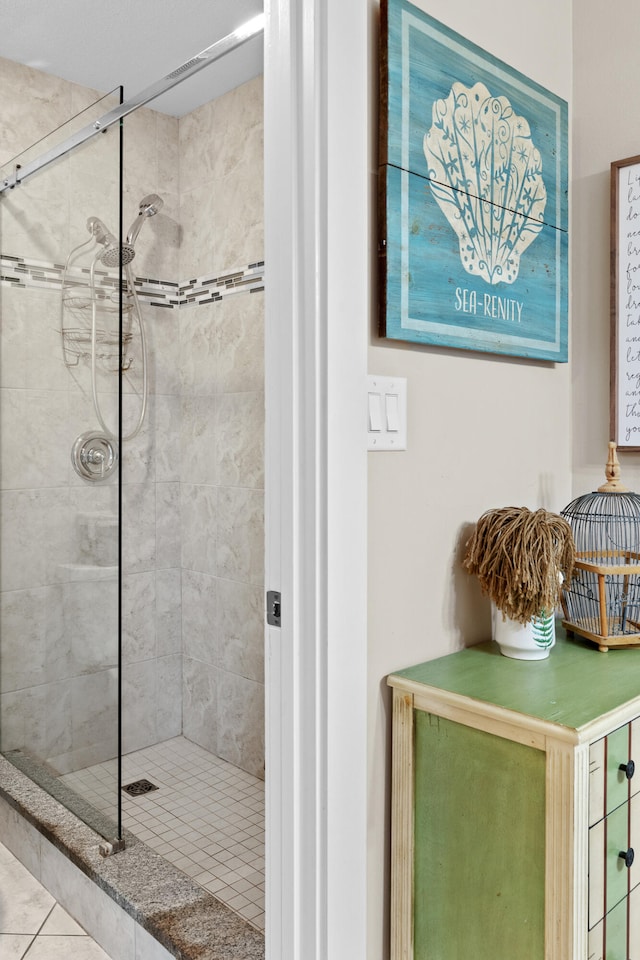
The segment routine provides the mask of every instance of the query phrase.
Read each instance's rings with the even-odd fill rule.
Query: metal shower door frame
[[[264,29],[264,14],[259,14],[176,68],[164,77],[144,89],[80,130],[66,140],[23,167],[17,167],[11,175],[0,182],[0,195],[5,191],[13,189],[29,177],[92,138],[119,123],[127,116],[198,72],[244,44],[258,34]]]

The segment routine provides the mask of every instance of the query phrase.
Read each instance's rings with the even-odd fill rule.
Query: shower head
[[[144,220],[157,214],[163,205],[163,201],[157,194],[151,194],[146,196],[140,201],[138,214],[136,218],[133,222],[127,234],[127,244],[134,244],[142,227]]]
[[[112,268],[130,263],[135,258],[135,250],[131,244],[125,243],[121,245],[116,242],[115,244],[109,244],[99,256],[99,260],[107,267]]]
[[[96,217],[92,217],[87,220],[87,228],[93,235],[97,243],[102,244],[105,248],[97,257],[106,267],[111,268],[130,263],[136,254],[133,245],[128,242],[121,245],[113,234],[109,231],[101,220]]]

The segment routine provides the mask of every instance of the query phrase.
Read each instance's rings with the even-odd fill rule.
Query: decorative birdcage
[[[578,634],[596,643],[601,651],[606,652],[611,647],[640,645],[640,496],[622,485],[615,443],[610,443],[606,472],[607,481],[594,492],[576,498],[561,513],[571,526],[576,548],[576,557],[573,578],[562,593],[563,625],[570,634]]]

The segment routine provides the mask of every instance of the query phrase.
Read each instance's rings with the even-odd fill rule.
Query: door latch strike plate
[[[277,591],[267,591],[267,623],[272,626],[281,627],[281,593]]]

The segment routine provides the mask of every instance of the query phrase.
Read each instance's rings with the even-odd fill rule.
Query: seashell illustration
[[[485,280],[488,284],[512,283],[517,279],[522,255],[542,229],[546,197],[540,153],[532,142],[529,124],[526,118],[516,115],[507,97],[493,97],[485,85],[479,81],[471,89],[455,81],[447,98],[433,103],[432,125],[423,142],[433,196],[458,237],[461,262],[466,271]]]

